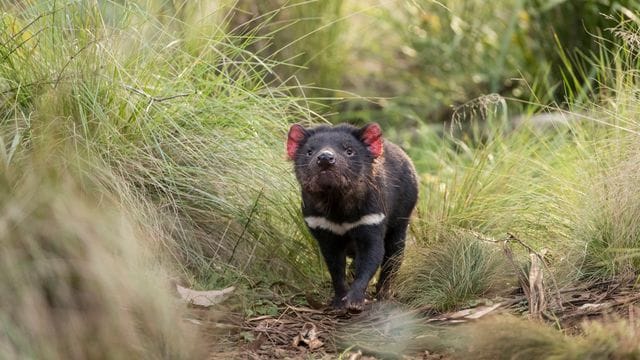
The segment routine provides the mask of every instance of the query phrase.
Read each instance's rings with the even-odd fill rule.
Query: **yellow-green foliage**
[[[457,350],[453,352],[453,357],[457,359],[545,359],[549,360],[568,359],[637,359],[640,355],[640,345],[637,340],[639,330],[637,326],[621,320],[613,320],[583,324],[584,335],[566,336],[559,331],[539,322],[514,318],[509,316],[498,316],[456,329],[451,329],[448,335]]]
[[[584,218],[584,226],[576,233],[587,244],[583,271],[585,275],[605,277],[619,275],[635,275],[640,267],[640,196],[636,190],[640,187],[640,152],[634,150],[626,160],[615,162],[604,170],[591,189],[592,199],[584,205],[588,208],[583,212]]]
[[[433,243],[426,247],[410,246],[396,280],[394,287],[399,299],[414,306],[428,306],[440,311],[450,310],[460,306],[467,305],[469,301],[496,294],[510,288],[506,284],[509,279],[511,271],[506,266],[505,259],[500,247],[496,244],[486,243],[467,232],[450,230],[441,234],[437,243]]]
[[[6,4],[0,35],[4,47],[0,64],[0,133],[7,152],[2,164],[10,171],[12,161],[39,146],[40,139],[66,146],[64,151],[88,155],[92,159],[85,171],[99,173],[102,165],[124,179],[140,197],[152,201],[156,209],[171,220],[164,225],[173,239],[168,243],[186,274],[208,285],[232,281],[223,275],[249,273],[268,275],[261,270],[266,266],[278,272],[278,278],[300,279],[320,272],[315,250],[301,229],[293,177],[285,160],[282,142],[289,122],[304,120],[309,116],[278,82],[266,83],[274,62],[261,59],[246,49],[258,39],[228,35],[224,7],[207,7],[199,3],[174,9],[163,7],[161,2],[73,2],[38,1]]]

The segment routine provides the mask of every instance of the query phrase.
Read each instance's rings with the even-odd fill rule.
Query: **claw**
[[[359,303],[354,302],[352,303],[347,304],[347,310],[351,313],[359,313],[363,311],[364,309],[364,302],[357,302]]]
[[[364,309],[365,300],[364,295],[358,296],[357,296],[353,294],[347,294],[349,295],[345,296],[342,300],[345,304],[346,309],[350,312],[353,313],[358,313],[363,311]]]

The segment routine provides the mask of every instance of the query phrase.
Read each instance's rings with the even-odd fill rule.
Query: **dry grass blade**
[[[527,294],[528,295],[529,309],[530,316],[534,318],[539,318],[546,307],[545,292],[543,281],[543,271],[540,259],[537,254],[529,254],[530,261],[529,280],[529,286]]]

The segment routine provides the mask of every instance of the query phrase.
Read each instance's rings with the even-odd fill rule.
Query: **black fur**
[[[307,129],[295,125],[290,129],[287,147],[289,156],[294,162],[296,176],[301,186],[302,196],[302,212],[305,217],[322,217],[336,224],[354,223],[368,214],[384,214],[385,218],[379,224],[356,226],[342,235],[320,228],[309,228],[317,240],[330,273],[335,293],[331,306],[357,311],[362,310],[365,294],[368,284],[378,268],[382,267],[377,288],[378,296],[385,296],[391,275],[397,270],[403,250],[409,219],[417,201],[418,189],[416,174],[411,161],[399,147],[389,142],[382,142],[379,125],[373,124],[360,128],[344,124],[333,127],[323,126]],[[351,285],[347,285],[345,277],[346,256],[354,257],[355,266],[355,278]]]

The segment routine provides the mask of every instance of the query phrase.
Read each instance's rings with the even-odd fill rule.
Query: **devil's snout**
[[[335,154],[332,152],[328,150],[322,150],[317,157],[317,163],[320,168],[326,169],[330,167],[334,164],[335,164]]]

